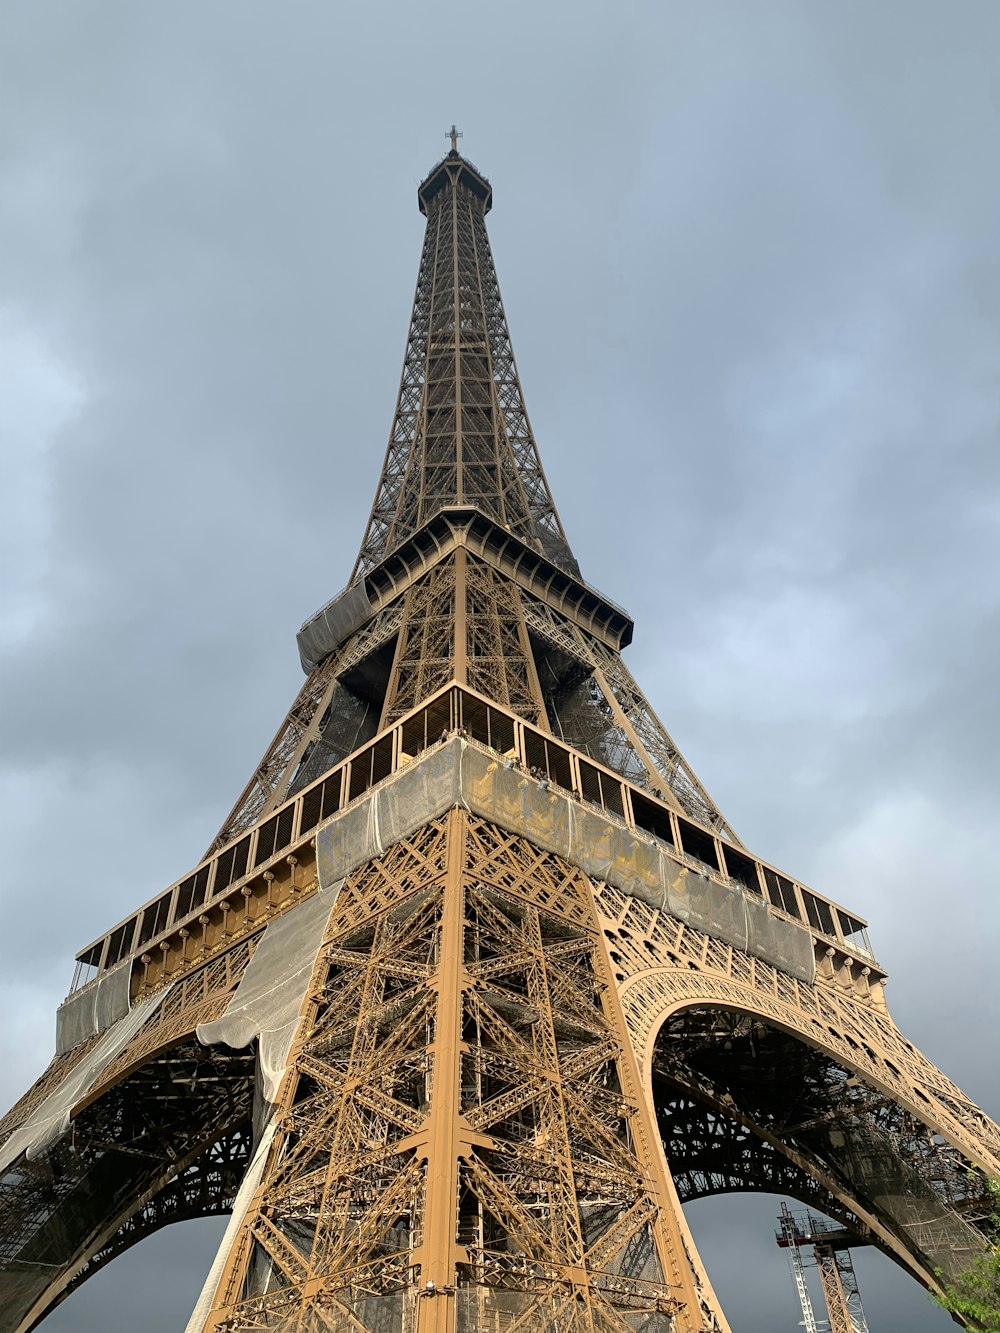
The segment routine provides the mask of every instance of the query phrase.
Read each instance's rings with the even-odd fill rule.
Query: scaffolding
[[[806,1333],[819,1333],[820,1324],[816,1318],[806,1279],[806,1254],[811,1248],[829,1318],[822,1323],[831,1333],[869,1333],[849,1245],[858,1243],[858,1237],[841,1226],[807,1210],[794,1215],[783,1201],[776,1236],[777,1246],[786,1249],[803,1316],[802,1323]]]

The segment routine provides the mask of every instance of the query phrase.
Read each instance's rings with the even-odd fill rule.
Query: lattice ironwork
[[[856,1333],[852,1321],[836,1252],[830,1246],[819,1242],[815,1247],[815,1258],[829,1318],[830,1333]]]
[[[456,571],[453,562],[441,562],[409,590],[405,597],[402,626],[381,725],[386,726],[414,708],[420,701],[454,678],[456,657]]]
[[[499,574],[484,562],[471,557],[466,561],[466,623],[467,647],[466,684],[528,721],[539,722],[543,717],[540,693],[524,621],[519,590],[509,579]]]
[[[811,986],[604,885],[599,895],[623,1006],[633,1038],[653,1068],[654,1092],[665,1127],[678,1106],[693,1098],[714,1119],[737,1119],[752,1138],[762,1140],[798,1169],[783,1176],[783,1189],[806,1199],[799,1173],[810,1175],[828,1198],[808,1200],[875,1242],[931,1286],[936,1273],[963,1267],[984,1243],[978,1225],[982,1219],[986,1175],[995,1175],[1000,1164],[998,1130],[901,1035],[885,1011],[819,979]],[[745,1142],[743,1148],[715,1166],[715,1176],[686,1178],[681,1193],[763,1188],[769,1153]],[[971,1108],[966,1116],[954,1114],[957,1104]]]
[[[247,1125],[241,1125],[209,1144],[202,1154],[176,1175],[157,1193],[126,1219],[118,1230],[80,1269],[61,1294],[60,1300],[69,1295],[91,1276],[134,1245],[167,1225],[204,1217],[225,1215],[230,1212],[250,1158],[251,1140]]]
[[[143,1235],[172,1220],[183,1204],[184,1186],[175,1185],[179,1177],[198,1175],[214,1147],[231,1138],[245,1142],[249,1134],[254,1081],[252,1053],[235,1054],[207,1049],[190,1039],[158,1052],[75,1117],[72,1134],[34,1160],[19,1159],[16,1171],[6,1173],[0,1187],[0,1285],[4,1298],[2,1320],[4,1329],[30,1329],[78,1283]],[[224,1206],[216,1191],[223,1175],[208,1173],[201,1204],[189,1196],[192,1216]],[[236,1163],[224,1186],[229,1191],[240,1168]],[[169,1205],[174,1188],[182,1190],[175,1209]]]
[[[524,404],[485,225],[491,195],[486,181],[455,153],[444,160],[421,186],[421,204],[427,223],[397,407],[375,503],[352,580],[363,576],[444,504],[472,504],[564,566],[575,568],[541,465]]]
[[[372,705],[359,711],[342,698],[339,710],[333,706],[336,693],[347,694],[341,679],[366,657],[374,653],[398,632],[403,608],[393,603],[351,636],[346,643],[311,672],[246,788],[208,849],[206,857],[246,831],[278,805],[301,770],[307,766],[314,750],[319,751],[312,763],[316,776],[344,758],[375,730],[379,708]],[[363,731],[365,717],[375,712],[367,731]],[[345,713],[350,718],[347,730],[342,727]],[[338,728],[345,734],[334,735]]]
[[[481,560],[461,550],[437,564],[410,588],[405,596],[402,623],[382,716],[382,726],[389,726],[447,683],[457,679],[525,719],[537,724],[545,714],[517,586]]]
[[[611,886],[602,886],[600,900],[624,1007],[634,1041],[648,1061],[660,1025],[670,1012],[701,1003],[716,1003],[749,1010],[802,1035],[807,1040],[827,1049],[847,1067],[854,1067],[948,1137],[971,1160],[1000,1176],[1000,1129],[903,1036],[885,1009],[867,996],[857,995],[855,985],[817,977],[816,983],[806,983],[761,960],[749,956]]]
[[[356,1331],[437,1327],[444,1306],[458,1309],[462,1329],[670,1330],[703,1327],[696,1286],[680,1238],[658,1205],[657,1154],[605,975],[588,882],[580,872],[513,836],[455,810],[447,820],[445,868],[431,883],[418,884],[428,862],[416,859],[409,895],[355,925],[355,896],[334,910],[301,1039],[280,1095],[281,1116],[264,1178],[235,1241],[206,1329],[350,1328]],[[369,901],[380,892],[365,877],[385,874],[375,865],[354,880],[354,894]]]

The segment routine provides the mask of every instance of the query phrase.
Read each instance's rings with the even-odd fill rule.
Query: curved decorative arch
[[[713,1115],[732,1118],[791,1162],[858,1218],[852,1229],[881,1248],[931,1289],[938,1269],[948,1274],[965,1267],[984,1241],[972,1223],[978,1201],[966,1175],[968,1164],[986,1175],[1000,1176],[1000,1130],[901,1034],[885,1007],[882,985],[873,985],[862,965],[836,972],[820,955],[816,979],[809,983],[721,941],[607,883],[596,883],[595,895],[622,1010],[647,1094],[652,1098],[654,1056],[662,1069],[666,1037],[682,1035],[684,1013],[741,1015],[756,1038],[788,1043],[783,1059],[812,1062],[811,1076],[839,1079],[839,1093],[829,1092],[825,1112],[858,1111],[861,1126],[893,1173],[928,1206],[908,1212],[901,1203],[907,1189],[872,1191],[847,1169],[861,1130],[845,1121],[840,1146],[799,1143],[772,1107],[770,1120],[732,1080],[740,1060],[720,1058],[712,1078],[698,1079],[697,1059],[675,1077],[672,1094],[698,1097]],[[701,1181],[701,1193],[713,1192],[724,1181]],[[659,1087],[661,1132],[670,1140]],[[694,1197],[682,1178],[678,1197]]]
[[[656,1037],[665,1022],[677,1011],[703,1003],[753,1013],[824,1052],[901,1104],[931,1131],[940,1134],[986,1175],[1000,1176],[1000,1135],[979,1109],[911,1044],[905,1040],[886,1011],[877,1011],[819,984],[785,979],[795,991],[794,1001],[763,987],[711,969],[651,967],[626,980],[620,989],[622,1007],[640,1055],[644,1077],[649,1080]],[[748,958],[747,963],[760,971],[766,966]]]
[[[809,1177],[855,1219],[852,1227],[902,1265],[926,1287],[937,1288],[936,1273],[962,1269],[984,1241],[962,1212],[968,1163],[982,1164],[983,1146],[972,1152],[963,1133],[944,1134],[915,1092],[921,1086],[911,1067],[911,1079],[873,1042],[869,1027],[855,1029],[859,1037],[729,977],[691,969],[649,968],[622,988],[622,1004],[631,1026],[640,1017],[644,1025],[643,1066],[645,1084],[662,1121],[664,1086],[694,1097],[717,1117],[730,1117]],[[797,1086],[811,1088],[806,1100],[816,1117],[811,1136],[769,1119],[762,1090],[777,1083],[772,1070],[786,1070],[789,1104],[795,1106]],[[716,1036],[721,1069],[748,1069],[760,1058],[761,1076],[741,1084],[738,1074],[715,1084],[706,1057]],[[956,1197],[933,1193],[918,1168],[929,1158],[939,1160],[942,1179],[950,1178]],[[673,1052],[689,1025],[700,1059]],[[915,1142],[918,1128],[927,1134],[927,1146],[919,1160],[903,1146]],[[800,1065],[794,1064],[795,1048],[804,1054]],[[940,1121],[953,1119],[943,1105]],[[840,1148],[828,1151],[837,1134]],[[827,1084],[820,1096],[816,1088],[826,1078]],[[958,1163],[950,1149],[963,1155]]]
[[[166,990],[162,1001],[71,1107],[72,1130],[46,1148],[16,1157],[0,1180],[0,1204],[19,1247],[3,1280],[4,1306],[16,1329],[29,1330],[74,1289],[132,1244],[171,1222],[226,1209],[245,1168],[252,1127],[255,1050],[231,1051],[203,1046],[194,1035],[197,1026],[221,1013],[251,954],[246,942]],[[55,1057],[49,1078],[41,1079],[42,1098],[23,1099],[3,1127],[10,1132],[26,1122],[100,1039],[96,1038],[69,1057]],[[108,1164],[113,1162],[118,1182],[112,1187]]]

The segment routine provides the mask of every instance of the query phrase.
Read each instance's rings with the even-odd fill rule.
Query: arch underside
[[[254,1089],[254,1051],[235,1052],[203,1046],[192,1036],[157,1053],[74,1116],[71,1132],[32,1161],[21,1156],[0,1183],[0,1294],[6,1328],[32,1329],[82,1282],[140,1240],[172,1222],[227,1212],[245,1171],[249,1153]]]
[[[982,1218],[983,1193],[963,1156],[902,1106],[805,1040],[744,1010],[701,1004],[675,1012],[660,1028],[653,1055],[653,1098],[664,1148],[681,1203],[725,1192],[759,1191],[786,1194],[837,1220],[928,1284],[934,1272],[963,1268],[971,1256],[969,1228]],[[246,1166],[250,1142],[254,1053],[204,1048],[192,1037],[168,1047],[76,1116],[72,1136],[5,1179],[0,1196],[5,1235],[22,1239],[5,1281],[5,1310],[31,1316],[18,1327],[33,1328],[79,1285],[128,1248],[172,1222],[228,1212]]]
[[[745,1010],[701,1004],[674,1012],[659,1030],[652,1059],[652,1094],[666,1154],[681,1203],[725,1192],[759,1191],[786,1194],[841,1222],[863,1244],[874,1244],[928,1287],[937,1272],[950,1276],[965,1268],[983,1243],[979,1227],[989,1207],[984,1178],[955,1147],[896,1100],[808,1041]]]

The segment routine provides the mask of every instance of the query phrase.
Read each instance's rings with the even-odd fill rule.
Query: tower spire
[[[472,506],[574,574],[578,572],[544,474],[524,402],[485,223],[493,199],[490,182],[457,151],[458,130],[449,131],[453,149],[426,177],[418,188],[418,204],[427,221],[395,415],[375,502],[351,581],[365,575],[436,512],[447,505]]]
[[[524,403],[485,224],[493,199],[488,179],[457,151],[438,162],[418,187],[418,204],[427,221],[396,409],[373,509],[349,587],[304,624],[297,637],[307,685],[215,841],[216,847],[453,680],[499,702],[526,721],[562,738],[690,815],[738,840],[644,697],[619,655],[633,635],[628,614],[583,581],[551,496]]]

